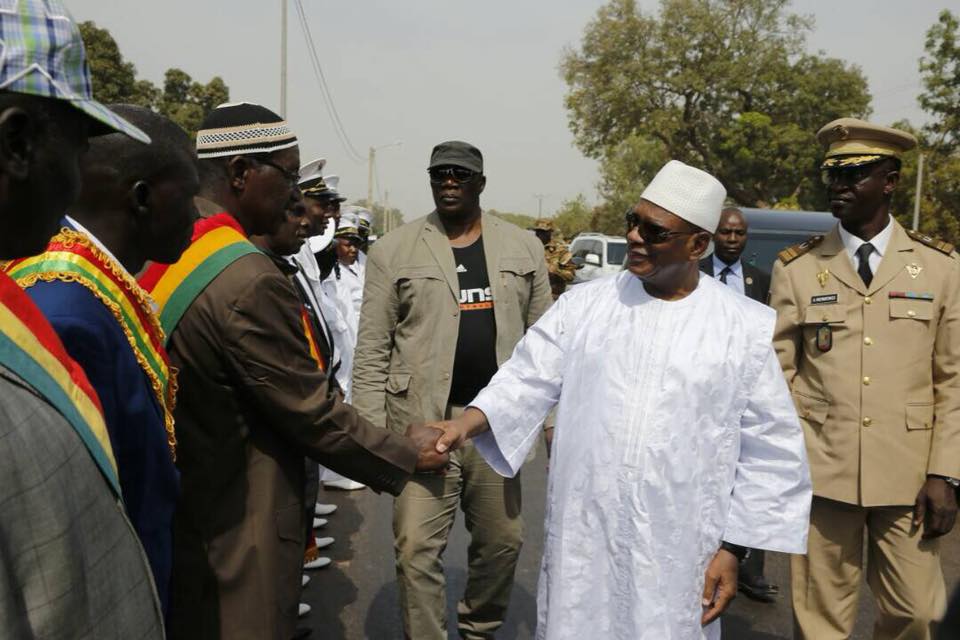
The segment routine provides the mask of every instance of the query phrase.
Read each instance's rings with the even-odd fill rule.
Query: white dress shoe
[[[311,610],[311,606],[305,603],[299,603],[298,608],[298,617],[302,617],[308,614]]]
[[[305,587],[310,581],[310,576],[306,574],[302,574],[301,585],[303,587]]]
[[[323,504],[319,502],[315,504],[314,514],[317,516],[325,516],[329,515],[333,513],[337,510],[337,505],[331,504]]]
[[[338,479],[323,481],[324,488],[331,488],[351,491],[352,490],[357,490],[366,488],[366,485],[347,478],[338,478]]]
[[[331,559],[328,557],[322,557],[322,556],[304,564],[304,569],[318,569],[326,567],[331,564]]]
[[[326,526],[328,522],[328,520],[324,518],[316,518],[316,516],[313,520],[313,528],[320,528]]]
[[[327,547],[333,544],[335,540],[333,537],[315,537],[315,542],[317,549],[322,549]]]

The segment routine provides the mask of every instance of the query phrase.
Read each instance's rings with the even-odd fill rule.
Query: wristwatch
[[[746,556],[749,548],[724,541],[721,541],[720,548],[732,553],[738,561],[742,561]]]
[[[955,478],[946,476],[938,475],[934,475],[931,477],[936,477],[942,479],[948,484],[955,489],[960,488],[960,479]]]

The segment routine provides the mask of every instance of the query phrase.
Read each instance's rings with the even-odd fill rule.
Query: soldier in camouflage
[[[572,257],[565,242],[559,234],[554,238],[555,230],[552,220],[541,218],[536,220],[534,225],[531,229],[544,245],[545,255],[551,289],[555,301],[565,289],[567,284],[573,280],[577,267],[572,261]]]

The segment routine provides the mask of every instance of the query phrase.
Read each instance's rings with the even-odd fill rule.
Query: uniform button
[[[865,296],[864,299],[864,303],[869,305],[870,304],[872,303],[872,298],[869,296]]]
[[[907,313],[908,317],[912,317],[911,318],[916,316],[916,313],[913,309],[907,311]]]
[[[869,346],[873,344],[873,342],[872,338],[868,337],[865,337],[863,342],[864,342],[865,345]]]
[[[802,413],[802,417],[805,418],[809,418],[810,414],[810,411],[808,410],[804,410]]]
[[[869,417],[865,417],[862,419],[862,423],[864,427],[870,427],[872,423],[872,419]]]
[[[865,386],[868,386],[871,382],[871,378],[868,376],[864,376],[862,381]]]
[[[822,321],[825,322],[827,322],[829,318],[828,317],[827,315],[823,315],[822,317]]]

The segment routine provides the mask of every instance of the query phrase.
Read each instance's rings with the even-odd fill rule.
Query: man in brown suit
[[[457,416],[511,353],[525,332],[552,303],[542,246],[535,236],[480,210],[480,196],[486,184],[480,150],[464,142],[452,141],[436,145],[431,156],[429,174],[436,210],[426,217],[399,228],[376,242],[368,255],[357,348],[353,372],[353,402],[362,415],[394,432],[411,422],[432,421]],[[520,478],[502,478],[486,463],[471,445],[451,456],[451,467],[444,477],[418,474],[395,501],[394,528],[398,580],[405,635],[415,640],[438,640],[447,638],[445,584],[441,556],[459,505],[471,536],[467,588],[458,610],[460,636],[467,639],[490,638],[503,622],[522,540]]]
[[[814,489],[807,554],[792,557],[792,587],[796,638],[819,640],[849,638],[855,625],[864,553],[866,557],[866,578],[879,607],[875,638],[928,639],[945,608],[945,592],[939,557],[939,537],[952,530],[957,512],[955,489],[960,479],[960,260],[951,245],[902,228],[890,214],[891,196],[899,180],[900,154],[917,143],[910,134],[846,117],[826,125],[817,136],[829,148],[822,168],[832,211],[840,224],[827,234],[782,251],[772,273],[771,305],[779,312],[774,342],[804,429]]]
[[[170,335],[168,351],[181,376],[177,407],[178,463],[182,476],[182,498],[176,515],[171,636],[178,639],[289,640],[295,631],[305,531],[304,455],[376,489],[398,494],[413,471],[442,468],[446,461],[427,454],[426,449],[440,434],[421,426],[407,431],[414,439],[373,427],[357,415],[311,357],[294,286],[265,254],[252,249],[221,270],[192,301]],[[205,119],[198,136],[201,182],[201,213],[226,214],[249,235],[272,234],[298,202],[297,173],[300,164],[296,138],[281,117],[258,105],[221,105]]]

